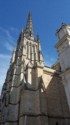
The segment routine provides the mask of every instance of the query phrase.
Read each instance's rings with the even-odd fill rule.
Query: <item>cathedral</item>
[[[32,17],[31,13],[29,13],[27,22],[26,26],[21,32],[18,40],[17,47],[14,49],[9,68],[7,72],[7,74],[4,85],[3,86],[1,94],[1,103],[0,110],[1,108],[0,117],[0,125],[70,125],[70,25],[62,24],[60,30],[59,28],[56,32],[57,37],[58,35],[58,41],[56,45],[55,46],[57,50],[59,58],[59,59],[56,64],[55,64],[51,67],[45,66],[42,52],[41,47],[39,36],[37,34],[37,38],[35,39],[34,35]]]

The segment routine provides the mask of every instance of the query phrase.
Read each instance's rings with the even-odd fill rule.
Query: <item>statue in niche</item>
[[[42,76],[39,78],[39,86],[38,87],[41,91],[42,92],[43,92],[45,91],[45,87]]]
[[[24,83],[27,83],[27,78],[26,67],[25,60],[24,62],[23,72],[24,74]]]
[[[27,78],[27,65],[25,64],[25,60],[24,62],[23,69],[24,77],[23,81],[24,83],[24,89],[28,89],[28,85]]]

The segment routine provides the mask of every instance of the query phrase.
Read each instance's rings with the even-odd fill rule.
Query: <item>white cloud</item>
[[[1,63],[2,59],[9,59],[10,57],[10,55],[8,55],[0,54],[0,57],[1,61],[0,61]]]
[[[14,47],[14,45],[10,44],[12,43],[6,42],[4,45],[8,51],[9,50],[11,53],[13,51]]]
[[[8,28],[13,32],[18,32],[18,29],[13,27]]]
[[[11,56],[12,55],[8,55],[0,54],[0,91],[1,91],[4,81],[5,83],[6,74],[8,69]]]
[[[8,29],[3,29],[5,28],[0,27],[0,39],[3,47],[4,46],[8,51],[12,52],[10,51],[13,51],[13,49],[16,45],[16,39],[14,34],[17,33],[18,34],[17,30],[18,31],[17,29],[12,27]],[[12,32],[11,33],[11,31],[12,31]]]
[[[57,59],[54,57],[46,56],[46,54],[44,59],[45,65],[46,65],[50,67],[54,64],[55,64],[55,63]]]
[[[17,29],[12,27],[7,29],[0,27],[0,39],[1,43],[0,41],[1,46],[0,47],[3,48],[2,51],[4,50],[4,53],[6,54],[1,53],[3,54],[0,54],[0,93],[2,88],[4,81],[5,83],[6,74],[9,67],[11,56],[11,52],[12,54],[14,47],[15,49],[16,43],[16,32],[17,34],[18,35],[17,31],[18,33],[18,30]]]

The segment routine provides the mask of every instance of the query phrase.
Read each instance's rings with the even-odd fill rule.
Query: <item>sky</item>
[[[55,50],[55,45],[58,41],[58,39],[55,35],[57,29],[59,29],[62,23],[70,24],[70,0],[0,0],[0,92],[6,77],[6,73],[9,67],[10,61],[12,54],[13,51],[16,46],[18,37],[19,37],[19,33],[21,32],[22,28],[24,28],[26,25],[28,14],[30,10],[32,13],[33,22],[35,37],[38,32],[40,38],[43,55],[44,57],[45,65],[50,66],[54,64],[57,60],[58,59],[58,55],[56,49]]]

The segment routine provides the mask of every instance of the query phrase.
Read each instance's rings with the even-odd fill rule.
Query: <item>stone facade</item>
[[[64,88],[60,74],[62,73],[60,72],[55,69],[44,66],[44,61],[41,49],[40,40],[38,36],[37,35],[37,39],[34,38],[34,35],[32,21],[32,17],[30,13],[29,14],[27,24],[25,29],[23,30],[22,31],[18,40],[17,48],[14,50],[12,58],[10,63],[10,67],[7,73],[7,76],[4,84],[3,87],[1,95],[2,100],[1,115],[1,125],[69,125],[70,123],[70,114],[66,96]]]
[[[1,95],[0,97],[0,125],[1,123]]]
[[[61,71],[62,71],[61,75],[63,82],[66,94],[69,107],[70,110],[70,25],[62,24],[61,28],[56,32],[58,33],[56,33],[59,39],[58,43],[56,45],[57,50],[59,54],[59,60],[61,67]]]

